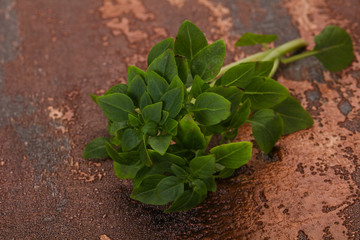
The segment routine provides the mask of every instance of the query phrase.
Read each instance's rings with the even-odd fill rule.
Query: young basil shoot
[[[309,56],[316,56],[328,70],[337,71],[347,67],[353,60],[352,40],[342,28],[328,25],[315,39],[315,49],[289,57],[285,57],[290,53],[307,45],[302,39],[296,39],[275,48],[271,48],[226,66],[222,67],[225,57],[225,45],[222,39],[209,44],[201,30],[190,21],[186,21],[181,24],[175,40],[171,38],[161,41],[152,48],[148,56],[148,68],[144,71],[134,66],[129,66],[127,80],[129,84],[119,84],[112,87],[102,96],[91,95],[92,99],[99,105],[108,120],[109,137],[98,137],[87,144],[83,152],[83,157],[87,159],[109,157],[113,159],[116,176],[122,179],[132,179],[133,187],[131,198],[148,204],[161,205],[172,203],[164,212],[184,211],[195,207],[205,199],[208,191],[216,192],[216,178],[227,178],[238,168],[247,163],[252,155],[252,142],[231,142],[236,136],[239,128],[245,123],[251,124],[253,135],[257,144],[262,151],[269,153],[281,136],[312,126],[314,120],[284,86],[271,78],[280,63],[288,63]],[[240,38],[236,45],[267,44],[277,39],[277,35],[263,35],[247,33]],[[221,145],[208,149],[210,138],[216,134],[222,136]]]

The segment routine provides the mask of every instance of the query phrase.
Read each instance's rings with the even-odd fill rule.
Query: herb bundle
[[[249,33],[243,35],[235,45],[246,46],[256,44],[264,44],[266,50],[221,68],[225,58],[225,45],[222,39],[209,44],[200,29],[188,20],[181,24],[175,40],[171,38],[165,39],[152,48],[147,59],[148,67],[145,72],[134,66],[129,66],[127,80],[129,84],[119,84],[112,87],[102,96],[91,95],[92,99],[98,104],[108,119],[108,129],[110,137],[99,137],[88,143],[83,152],[83,158],[104,158],[109,157],[114,160],[115,174],[122,179],[132,179],[133,187],[131,198],[148,204],[161,205],[172,203],[164,212],[184,211],[195,207],[205,199],[208,191],[216,192],[216,178],[226,178],[231,176],[235,170],[248,162],[252,155],[252,142],[231,142],[236,136],[239,128],[245,123],[250,123],[255,141],[262,151],[269,153],[281,136],[312,126],[314,120],[284,86],[271,78],[276,71],[280,62],[287,63],[309,56],[316,56],[328,70],[337,71],[346,67],[352,62],[353,56],[352,42],[350,36],[341,28],[334,26],[327,26],[315,39],[315,49],[288,57],[284,57],[295,50],[303,48],[308,44],[300,38],[270,49],[267,45],[277,39],[277,35],[261,35]],[[207,149],[212,135],[222,135],[221,145]]]

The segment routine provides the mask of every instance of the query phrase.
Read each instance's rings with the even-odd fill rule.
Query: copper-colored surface
[[[75,1],[35,0],[31,1],[1,0],[0,6],[0,239],[201,239],[360,239],[360,71],[359,56],[360,26],[359,1],[289,0],[260,1],[172,0],[162,1],[146,0],[101,0]],[[100,94],[116,83],[125,82],[127,65],[136,65],[145,69],[147,54],[153,44],[162,39],[176,35],[177,27],[187,18],[199,26],[211,41],[224,37],[228,48],[227,63],[257,50],[253,48],[246,50],[233,47],[234,43],[243,32],[274,33],[280,35],[278,44],[301,36],[309,42],[327,24],[338,24],[349,32],[354,42],[356,59],[349,68],[339,73],[329,73],[314,59],[310,58],[282,67],[277,75],[279,81],[290,89],[314,117],[315,123],[312,128],[282,138],[271,156],[266,156],[255,149],[253,157],[248,165],[240,169],[233,178],[219,182],[217,193],[211,194],[201,206],[185,213],[163,214],[161,208],[144,205],[128,198],[131,188],[130,181],[118,180],[113,172],[111,161],[88,162],[81,157],[82,148],[92,138],[106,134],[106,119],[90,98],[89,93]],[[238,140],[252,140],[248,125],[238,135]]]

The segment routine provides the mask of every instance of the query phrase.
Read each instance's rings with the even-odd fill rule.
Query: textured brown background
[[[360,69],[359,58],[360,22],[360,0],[337,1],[333,0],[237,0],[161,0],[0,0],[0,239],[172,239],[176,238],[207,239],[360,239]],[[356,58],[352,66],[340,73],[328,73],[313,57],[282,67],[276,76],[302,103],[315,119],[314,127],[282,138],[273,154],[266,156],[255,149],[250,163],[238,171],[236,176],[228,180],[219,182],[217,193],[211,194],[201,206],[188,212],[175,214],[163,214],[160,208],[144,205],[129,199],[130,182],[118,180],[114,175],[111,161],[89,162],[81,158],[82,147],[92,138],[106,134],[106,119],[90,98],[89,93],[100,94],[116,83],[125,82],[128,64],[145,68],[146,56],[152,45],[164,38],[175,35],[178,27],[184,19],[189,19],[199,26],[211,41],[224,37],[228,48],[227,63],[260,49],[252,48],[248,49],[234,48],[233,44],[241,34],[248,31],[267,34],[274,33],[279,36],[278,44],[300,37],[312,43],[312,37],[328,24],[335,24],[345,28],[351,35],[355,44]],[[252,140],[248,126],[238,134],[238,140]]]

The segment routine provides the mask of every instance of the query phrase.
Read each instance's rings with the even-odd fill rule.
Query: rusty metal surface
[[[275,0],[271,1],[231,0],[168,0],[164,1],[144,0],[91,0],[85,1],[57,0],[0,0],[0,239],[237,239],[360,239],[360,71],[359,56],[360,26],[359,1],[309,0]],[[178,27],[184,19],[189,19],[199,26],[210,40],[224,38],[228,46],[227,63],[258,49],[236,49],[232,46],[242,32],[274,33],[279,35],[280,43],[299,37],[311,42],[313,36],[328,24],[340,25],[350,33],[355,43],[356,58],[352,66],[340,73],[329,73],[314,59],[307,59],[282,67],[277,77],[302,103],[315,119],[314,127],[282,138],[273,154],[268,157],[256,150],[249,164],[238,171],[235,177],[218,183],[218,192],[210,195],[200,207],[185,213],[163,214],[161,208],[143,205],[130,199],[131,186],[129,181],[118,180],[113,172],[111,161],[88,162],[81,157],[82,148],[92,138],[106,134],[106,119],[87,94],[92,93],[100,94],[116,83],[124,82],[128,64],[145,68],[147,54],[153,44],[166,37],[175,36]],[[238,135],[238,140],[253,140],[246,126]]]

